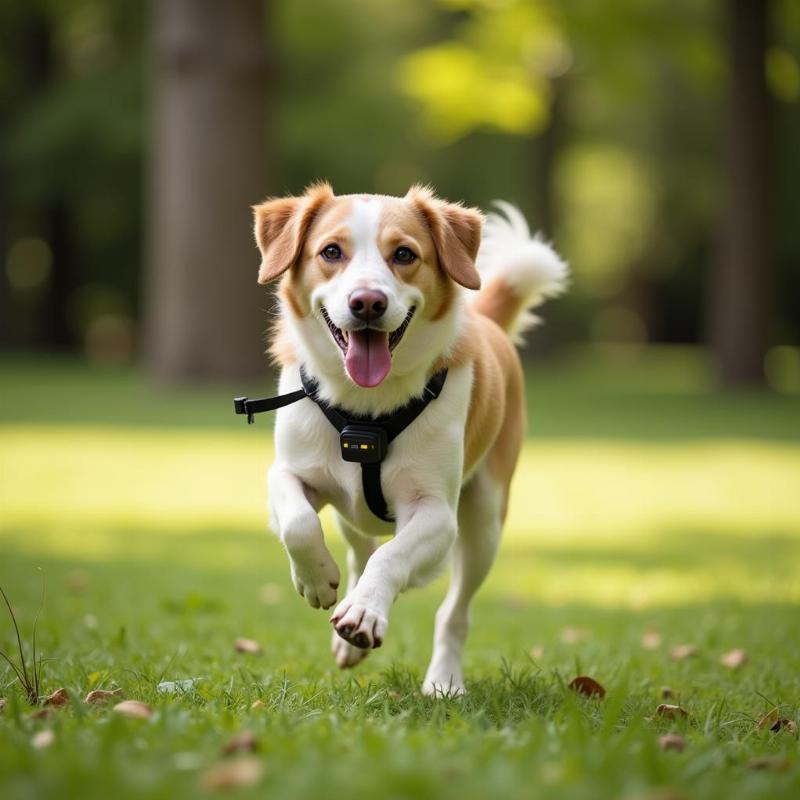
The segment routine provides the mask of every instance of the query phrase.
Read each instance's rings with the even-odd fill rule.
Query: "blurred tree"
[[[725,195],[716,256],[710,289],[710,336],[719,378],[727,386],[761,383],[767,344],[768,297],[770,286],[770,263],[768,164],[768,98],[765,77],[768,1],[725,0],[728,30],[729,78],[725,152]]]
[[[148,211],[149,245],[144,338],[146,362],[152,377],[165,381],[251,376],[264,369],[265,296],[256,285],[256,259],[247,207],[260,200],[265,184],[265,105],[268,87],[263,0],[156,0],[151,4],[155,55],[154,119]]]

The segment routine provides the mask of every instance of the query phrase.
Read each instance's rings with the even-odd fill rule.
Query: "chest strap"
[[[421,397],[415,398],[391,414],[377,416],[359,415],[330,404],[318,396],[318,383],[301,368],[300,372],[303,389],[275,397],[255,400],[238,396],[234,401],[235,413],[247,415],[248,423],[252,423],[254,414],[278,409],[307,397],[315,403],[340,435],[340,451],[343,460],[362,464],[362,486],[366,502],[371,512],[383,521],[394,522],[382,491],[381,474],[381,464],[387,456],[389,444],[422,413],[429,403],[440,395],[447,376],[446,369],[435,374],[427,383]]]

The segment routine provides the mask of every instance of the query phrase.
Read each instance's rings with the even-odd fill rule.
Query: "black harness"
[[[390,515],[381,485],[381,464],[387,456],[389,444],[419,416],[429,403],[440,395],[447,376],[446,368],[432,376],[426,385],[421,397],[414,398],[392,414],[378,416],[356,415],[339,407],[331,405],[318,396],[318,384],[301,369],[302,389],[276,397],[253,400],[243,397],[234,398],[235,413],[247,415],[248,423],[254,423],[254,414],[278,409],[308,397],[316,404],[340,435],[340,450],[343,461],[361,463],[363,492],[370,511],[383,521],[393,522],[394,518]]]

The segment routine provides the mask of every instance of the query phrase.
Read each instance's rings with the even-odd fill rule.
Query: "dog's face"
[[[403,375],[418,365],[437,326],[457,309],[458,284],[475,290],[481,284],[474,262],[480,240],[482,217],[478,211],[438,200],[426,189],[414,188],[403,198],[374,195],[334,196],[328,184],[314,186],[302,197],[269,201],[255,208],[255,234],[263,258],[258,280],[264,284],[282,275],[281,296],[286,312],[295,317],[307,348],[318,360],[340,359],[349,380],[364,388],[378,387],[392,370]]]

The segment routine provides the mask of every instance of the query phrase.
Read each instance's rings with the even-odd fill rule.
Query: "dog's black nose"
[[[386,295],[382,292],[375,290],[360,289],[353,292],[349,297],[349,308],[354,317],[365,322],[370,322],[379,318],[385,313],[388,303]]]

